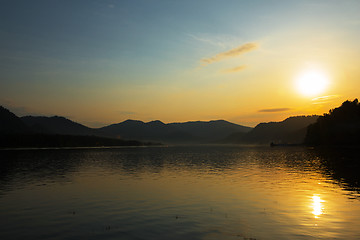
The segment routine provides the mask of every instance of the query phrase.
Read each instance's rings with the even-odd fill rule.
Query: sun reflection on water
[[[313,199],[312,206],[313,210],[312,212],[315,218],[319,218],[320,215],[323,214],[323,204],[321,203],[326,202],[319,197],[320,196],[314,195],[313,194],[312,201]]]

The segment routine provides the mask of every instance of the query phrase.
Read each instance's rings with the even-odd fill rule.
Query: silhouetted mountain
[[[14,133],[24,133],[23,129],[29,129],[32,133],[41,134],[55,134],[81,136],[94,136],[145,141],[152,141],[170,143],[208,143],[215,142],[235,132],[249,132],[251,128],[231,123],[223,120],[211,121],[207,122],[203,121],[179,123],[174,123],[166,124],[158,120],[145,123],[141,121],[133,120],[129,120],[97,129],[93,129],[72,121],[66,118],[57,116],[50,117],[38,116],[25,116],[20,119],[10,112],[4,110],[3,112],[12,117],[8,122],[15,125],[11,128],[7,127],[3,129],[14,129]],[[18,125],[23,127],[15,127]]]
[[[146,143],[134,140],[132,141],[121,139],[114,139],[97,136],[98,130],[92,129],[62,117],[33,117],[29,116],[20,118],[5,108],[0,105],[0,148],[37,147],[87,147],[110,146],[132,146],[153,145],[153,143]]]
[[[185,132],[180,131],[174,127],[157,120],[151,122],[145,123],[141,121],[133,120],[127,120],[120,123],[110,125],[99,129],[103,133],[107,134],[106,135],[118,138],[143,140],[150,141],[175,142],[184,141],[188,141],[192,139],[192,136]]]
[[[306,133],[306,127],[315,122],[318,116],[297,116],[295,117],[290,117],[280,122],[275,122],[261,123],[256,126],[253,130],[244,135],[239,135],[239,139],[234,139],[234,135],[232,138],[238,143],[263,144],[268,144],[272,142],[277,143],[303,143]]]
[[[37,116],[26,116],[20,118],[28,127],[32,129],[33,132],[47,134],[53,134],[74,135],[99,135],[95,129],[92,129],[63,117],[55,116],[51,117]]]
[[[181,131],[191,133],[192,135],[197,137],[199,141],[206,142],[212,142],[217,141],[223,139],[231,134],[238,132],[240,133],[244,133],[248,132],[252,130],[252,128],[231,123],[224,120],[217,120],[213,121],[204,122],[206,121],[199,121],[180,123],[172,123],[168,125],[175,127]]]
[[[160,141],[170,143],[200,143],[213,142],[223,138],[228,135],[234,132],[246,132],[252,129],[250,128],[235,124],[222,120],[205,122],[201,121],[196,122],[174,123],[166,124],[160,121],[154,121],[146,123],[134,120],[126,120],[126,121],[98,129],[102,132],[110,136],[129,139],[134,139],[150,141]]]
[[[68,141],[81,146],[83,140],[94,147],[96,140],[100,146],[102,142],[108,144],[109,140],[102,140],[94,138],[85,140],[85,138],[71,138],[70,135],[75,136],[92,136],[145,141],[151,141],[167,143],[235,143],[266,144],[271,142],[280,143],[302,143],[307,131],[307,126],[315,122],[318,116],[307,116],[291,117],[281,122],[277,122],[261,123],[254,128],[247,127],[231,123],[223,120],[209,121],[199,121],[179,123],[172,123],[166,124],[160,121],[145,122],[134,120],[129,120],[97,129],[93,129],[60,116],[48,117],[37,116],[39,117],[29,116],[19,118],[8,110],[2,107],[0,109],[0,133],[7,134],[18,134],[35,133],[40,142],[45,138],[50,139],[60,145],[64,145],[60,141]],[[40,137],[44,135],[68,135],[68,137]]]
[[[21,121],[21,119],[7,109],[1,106],[0,107],[0,133],[3,134],[16,134],[29,133],[30,131],[28,127]]]
[[[170,133],[168,126],[160,121],[156,121],[145,123],[141,121],[133,120],[127,120],[120,123],[110,125],[99,129],[103,133],[109,136],[120,138],[128,139],[149,140],[147,139],[156,140],[160,140],[161,136],[165,135],[166,133]]]
[[[306,136],[305,143],[309,145],[360,145],[360,105],[357,98],[353,101],[347,101],[343,102],[341,106],[337,108],[330,110],[328,114],[324,114],[323,116],[319,117],[317,121],[313,124],[308,127]]]

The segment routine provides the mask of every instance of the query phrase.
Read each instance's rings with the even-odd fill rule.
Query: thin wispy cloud
[[[325,104],[330,102],[340,97],[340,95],[326,95],[328,96],[324,96],[313,98],[312,100],[312,104]]]
[[[312,101],[322,101],[335,99],[341,96],[337,95],[326,95],[328,96],[324,96],[313,98]]]
[[[291,110],[291,108],[271,108],[269,109],[262,109],[258,110],[258,112],[267,113],[283,112],[285,112]]]
[[[187,35],[196,40],[203,43],[209,44],[215,46],[222,47],[220,48],[225,48],[225,44],[223,42],[210,39],[210,38],[201,37],[191,34],[187,34]]]
[[[205,65],[220,61],[226,59],[236,57],[248,52],[252,51],[258,48],[258,44],[256,43],[247,43],[233,49],[223,52],[220,53],[212,57],[203,59],[200,61]]]
[[[222,70],[223,73],[231,73],[243,71],[245,68],[246,70],[246,66],[244,65],[242,65],[240,66],[228,69]]]

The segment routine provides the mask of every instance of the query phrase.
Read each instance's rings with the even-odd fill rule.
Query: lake
[[[351,151],[320,151],[301,147],[221,146],[187,146],[75,149],[0,150],[1,167],[0,186],[0,239],[219,239],[261,240],[269,239],[360,239],[360,203],[357,155]]]

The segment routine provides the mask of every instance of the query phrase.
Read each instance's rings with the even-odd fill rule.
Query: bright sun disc
[[[326,88],[329,83],[329,79],[325,73],[317,70],[308,70],[299,75],[296,79],[296,87],[298,91],[302,94],[306,96],[314,96],[320,94],[325,91]]]

